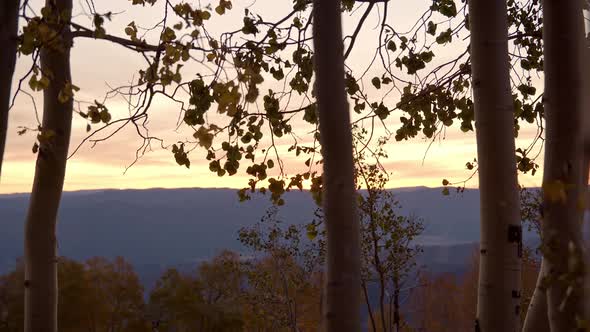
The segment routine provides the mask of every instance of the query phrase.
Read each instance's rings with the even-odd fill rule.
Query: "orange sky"
[[[86,144],[68,163],[65,190],[110,188],[191,187],[225,187],[240,188],[246,185],[247,177],[240,175],[219,178],[208,170],[208,162],[204,161],[205,150],[197,149],[191,155],[191,168],[187,169],[176,164],[170,152],[157,149],[147,155],[125,173],[125,169],[134,159],[134,153],[140,141],[130,128],[111,139],[93,148]],[[463,135],[457,127],[448,129],[444,139],[434,143],[424,157],[430,142],[422,138],[404,142],[391,142],[387,147],[389,158],[384,163],[392,174],[389,187],[420,186],[440,186],[442,178],[448,178],[451,182],[463,180],[471,174],[463,166],[476,156],[475,137],[473,133]],[[77,95],[78,99],[90,101],[101,98],[110,86],[126,85],[144,64],[140,56],[106,42],[90,40],[76,40],[71,58],[73,82],[82,89]],[[36,155],[30,152],[35,139],[34,134],[16,135],[18,126],[37,127],[30,98],[21,93],[10,114],[9,133],[0,188],[0,193],[28,192],[31,188]],[[98,12],[112,11],[118,13],[106,27],[108,32],[121,35],[124,26],[132,19],[139,25],[148,26],[157,22],[159,8],[130,8],[128,1],[118,0],[95,1]],[[166,138],[169,143],[189,137],[190,132],[182,128],[174,132],[178,111],[176,105],[163,101],[156,101],[151,122],[151,134]],[[348,63],[352,67],[364,67],[371,59],[367,49],[374,49],[376,27],[380,13],[375,12],[367,21]],[[426,0],[403,1],[411,5],[390,4],[399,7],[388,17],[398,26],[409,26],[431,2]],[[291,0],[257,0],[251,10],[264,14],[268,19],[277,18],[290,7]],[[76,116],[74,121],[72,147],[77,146],[85,135],[85,122]],[[236,20],[230,16],[219,18],[215,16],[209,26],[212,30],[225,29]],[[464,44],[458,43],[437,53],[437,57],[443,59],[461,51]],[[127,110],[123,100],[112,100],[108,106],[114,114],[124,114]],[[15,79],[20,78],[29,69],[30,61],[21,57],[18,61]],[[534,133],[533,128],[525,128],[521,133],[518,145],[527,146]],[[539,185],[542,175],[539,171],[535,177],[521,177],[521,182],[528,186]],[[234,0],[234,12],[239,15],[252,1]],[[302,161],[295,162],[289,154],[285,160],[287,170],[297,171]],[[400,116],[394,112],[386,124],[395,131]],[[345,32],[353,29],[352,22],[361,14],[359,10],[351,19],[345,19]],[[74,15],[82,13],[81,2],[75,2]],[[34,95],[38,107],[42,102],[42,96],[38,92]],[[77,15],[73,18],[77,22],[87,22],[87,18]],[[477,186],[477,178],[469,182],[468,186]],[[32,1],[32,7],[38,8],[40,0]],[[298,134],[305,140],[305,132]]]

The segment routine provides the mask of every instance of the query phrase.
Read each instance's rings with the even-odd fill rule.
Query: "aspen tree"
[[[476,325],[482,331],[511,331],[516,332],[520,330],[520,308],[522,240],[522,231],[520,219],[520,206],[515,155],[514,130],[514,109],[510,84],[510,67],[508,51],[508,28],[506,0],[483,1],[471,0],[469,4],[471,40],[472,81],[475,109],[475,123],[478,155],[481,216],[480,266]]]
[[[56,33],[55,37],[41,47],[41,71],[50,78],[49,84],[43,91],[43,116],[41,130],[38,137],[39,141],[34,179],[25,226],[24,250],[25,254],[25,311],[24,332],[57,332],[57,258],[56,227],[57,215],[63,188],[71,129],[73,102],[73,91],[75,87],[72,83],[70,68],[70,51],[72,40],[69,24],[71,18],[72,0],[47,0],[44,9],[44,16],[47,23]]]
[[[15,67],[17,44],[18,16],[19,0],[4,0],[0,5],[0,182],[1,180],[2,168],[8,125],[8,112],[10,105],[12,78],[14,73]]]
[[[542,226],[544,263],[548,272],[547,289],[548,315],[551,331],[572,331],[576,329],[578,321],[582,316],[583,297],[579,283],[583,269],[581,227],[582,210],[581,205],[587,185],[583,185],[584,178],[582,121],[584,101],[583,42],[584,31],[581,1],[566,1],[544,0],[543,5],[543,26],[545,89],[544,98],[546,130],[543,184],[543,221]]]
[[[341,20],[341,0],[314,0],[313,5],[313,36],[315,55],[316,90],[319,115],[319,126],[324,164],[323,181],[324,188],[323,201],[327,234],[327,264],[326,301],[324,317],[327,332],[356,332],[360,330],[360,256],[359,233],[354,176],[352,140],[349,111],[346,94]]]

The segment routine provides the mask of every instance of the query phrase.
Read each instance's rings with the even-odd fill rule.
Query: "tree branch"
[[[345,53],[344,58],[345,59],[347,59],[354,46],[356,39],[366,19],[370,13],[374,6],[377,1],[364,1],[364,2],[370,2],[369,6],[367,8],[360,19],[351,38],[351,41]],[[378,1],[381,2],[387,2],[385,1]],[[362,0],[358,2],[363,2]]]

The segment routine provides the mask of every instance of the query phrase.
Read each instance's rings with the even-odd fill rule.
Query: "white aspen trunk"
[[[360,328],[360,309],[361,297],[359,227],[358,220],[354,179],[352,139],[349,110],[344,83],[344,63],[340,5],[340,0],[313,0],[313,17],[314,61],[316,77],[316,88],[324,170],[323,177],[324,192],[323,199],[323,207],[325,215],[327,235],[327,260],[326,305],[324,309],[324,319],[327,332],[358,332]]]
[[[471,41],[471,53],[477,146],[478,156],[481,211],[480,215],[481,223],[480,262],[476,327],[476,331],[489,332],[520,332],[521,263],[522,251],[522,231],[520,217],[520,206],[515,155],[514,130],[514,110],[511,92],[509,70],[507,9],[505,0],[469,0],[469,6]]]
[[[544,96],[546,128],[543,186],[545,193],[543,204],[544,210],[544,219],[542,225],[545,248],[544,257],[548,272],[554,280],[571,271],[569,263],[573,257],[567,248],[572,245],[578,250],[582,248],[581,226],[582,210],[580,204],[587,186],[583,186],[584,172],[582,121],[584,103],[583,36],[584,32],[581,1],[569,1],[543,0],[543,24],[545,91]],[[548,317],[552,332],[571,331],[577,329],[577,319],[582,318],[583,295],[581,289],[572,282],[551,281],[547,291]],[[568,296],[568,290],[570,286],[575,286],[573,293]]]
[[[550,332],[548,317],[546,290],[542,289],[541,284],[542,278],[540,274],[536,286],[526,317],[523,332]],[[584,116],[584,135],[585,139],[584,148],[583,180],[582,185],[588,184],[588,173],[590,157],[590,93],[585,93]],[[585,73],[584,82],[585,86],[584,91],[589,91],[590,85],[590,51],[586,42],[584,57]],[[583,224],[584,240],[588,249],[588,231],[590,224],[586,214]],[[589,321],[590,315],[590,304],[586,294],[586,321]],[[590,288],[590,280],[586,274],[586,282],[585,295]],[[587,35],[590,31],[590,26],[589,22],[585,20],[585,31]],[[586,211],[590,206],[590,202],[587,197],[586,202]],[[542,262],[540,273],[544,271],[546,265]],[[589,16],[588,12],[584,11],[585,17]]]
[[[12,80],[15,68],[17,45],[19,0],[3,0],[0,4],[0,183],[1,181],[3,158],[5,149],[8,126],[8,114],[11,98],[11,92]]]
[[[583,219],[583,241],[585,245],[585,260],[586,264],[585,269],[584,295],[585,303],[585,321],[590,323],[590,274],[588,270],[588,262],[590,262],[590,194],[588,191],[588,184],[590,168],[590,44],[587,37],[590,33],[590,20],[589,22],[590,12],[585,10],[583,13],[585,25],[584,24],[586,38],[584,46],[584,57],[583,62],[585,67],[584,76],[584,95],[583,118],[584,128],[583,132],[584,138],[584,150],[583,179],[582,184],[585,189],[586,198],[585,200],[586,204]]]
[[[51,75],[49,87],[44,90],[43,95],[44,101],[42,127],[44,131],[51,131],[55,135],[50,139],[41,141],[38,153],[34,180],[25,227],[25,311],[24,332],[57,332],[57,272],[56,221],[64,180],[71,129],[73,102],[71,97],[65,102],[58,101],[58,97],[67,82],[71,82],[70,65],[70,49],[72,45],[71,33],[68,24],[57,24],[54,28],[60,31],[62,50],[58,51],[48,47],[41,48],[41,70]],[[54,13],[60,12],[63,20],[69,21],[71,17],[72,0],[46,0],[46,7],[52,7]]]
[[[547,309],[547,298],[546,291],[542,284],[543,278],[546,274],[546,265],[543,259],[540,268],[535,290],[528,308],[522,332],[550,332]]]

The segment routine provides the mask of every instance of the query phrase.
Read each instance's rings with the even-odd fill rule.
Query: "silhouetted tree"
[[[11,94],[12,80],[15,68],[17,49],[18,31],[18,15],[20,0],[5,0],[0,5],[0,180],[1,182],[2,169],[8,126],[8,114],[11,102]]]

